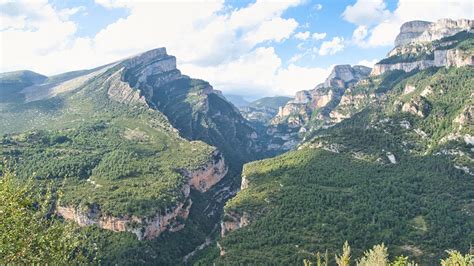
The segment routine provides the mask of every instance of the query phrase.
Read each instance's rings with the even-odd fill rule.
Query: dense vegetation
[[[375,246],[371,249],[367,250],[359,259],[355,260],[351,256],[351,249],[347,241],[346,241],[343,246],[341,254],[335,254],[334,257],[336,266],[347,266],[351,265],[351,260],[355,261],[357,266],[371,266],[375,265],[380,266],[417,266],[418,264],[413,261],[410,261],[408,257],[402,255],[395,258],[390,262],[388,258],[389,256],[387,247],[383,243]],[[466,254],[464,255],[458,251],[454,250],[447,250],[448,257],[440,260],[440,264],[443,266],[465,266],[474,264],[474,254]],[[307,266],[315,265],[320,266],[324,265],[326,266],[330,264],[331,260],[327,251],[323,255],[319,251],[315,255],[315,260],[304,259],[304,265]]]
[[[242,263],[301,264],[304,258],[309,259],[315,250],[326,250],[334,254],[338,245],[347,239],[357,247],[367,247],[382,242],[388,245],[393,261],[397,255],[406,254],[417,263],[430,264],[438,263],[446,249],[456,249],[466,252],[474,236],[474,207],[472,203],[474,184],[470,175],[456,163],[469,166],[472,162],[472,147],[461,138],[466,134],[473,134],[472,122],[459,122],[456,117],[473,105],[472,99],[464,96],[471,93],[474,79],[472,67],[457,68],[434,68],[419,72],[389,72],[380,77],[371,78],[367,89],[379,93],[378,100],[364,107],[350,118],[332,127],[313,131],[301,149],[275,158],[255,162],[245,165],[243,174],[248,180],[249,186],[227,203],[224,221],[230,221],[246,213],[250,218],[249,225],[227,234],[218,241],[226,255],[220,257],[217,248],[207,250],[201,257],[201,262]],[[407,112],[401,112],[401,105],[422,99],[429,107],[423,117]],[[406,85],[415,86],[413,91],[405,93]],[[361,257],[363,250],[355,248],[354,254]],[[365,88],[361,84],[354,89],[361,91]]]
[[[187,180],[180,169],[192,170],[209,161],[214,148],[200,141],[191,141],[183,138],[200,139],[220,145],[228,158],[235,158],[228,177],[208,193],[190,192],[193,203],[189,219],[177,221],[186,226],[178,232],[166,232],[154,240],[138,241],[133,233],[115,233],[92,226],[81,229],[88,236],[81,240],[80,246],[89,251],[99,250],[96,256],[98,260],[107,263],[157,263],[166,265],[181,263],[183,257],[204,241],[216,228],[227,192],[221,189],[238,183],[242,161],[253,158],[248,152],[244,155],[237,153],[247,149],[249,128],[236,109],[216,94],[206,95],[207,83],[185,77],[162,90],[172,94],[170,98],[163,96],[171,107],[164,116],[162,112],[139,104],[126,105],[110,100],[107,94],[107,78],[124,66],[118,65],[73,90],[54,97],[25,103],[21,89],[32,84],[5,83],[1,90],[10,96],[0,103],[0,153],[9,160],[6,169],[14,169],[18,174],[20,180],[25,181],[31,175],[37,189],[49,186],[62,189],[61,205],[74,205],[85,209],[99,207],[102,213],[120,216],[129,215],[148,216],[173,205],[182,200],[182,186]],[[78,71],[51,77],[44,82],[58,83],[91,71]],[[235,150],[227,143],[231,140],[245,142]],[[149,105],[156,107],[157,101]],[[1,81],[8,81],[2,76]]]
[[[37,181],[52,180],[61,183],[65,178],[63,205],[69,205],[87,207],[98,204],[103,213],[119,216],[127,215],[149,216],[154,214],[159,210],[174,206],[182,197],[181,188],[188,178],[180,173],[180,169],[194,169],[210,161],[212,149],[199,142],[189,143],[148,126],[138,120],[132,121],[124,119],[122,120],[84,124],[77,128],[51,132],[41,131],[6,136],[2,138],[3,154],[21,177],[33,176]]]
[[[39,191],[33,187],[32,179],[28,183],[19,182],[16,176],[7,171],[0,178],[0,213],[2,218],[0,225],[0,264],[62,264],[74,262],[82,262],[85,258],[80,247],[81,235],[77,232],[72,224],[64,224],[53,216],[50,211],[52,206],[54,206],[57,194],[50,189],[43,191]],[[95,256],[90,253],[91,259]]]
[[[402,159],[396,165],[371,162],[353,158],[349,155],[329,152],[323,150],[306,148],[302,150],[289,153],[279,157],[246,165],[244,174],[249,180],[249,188],[242,191],[226,205],[226,213],[235,212],[241,213],[246,212],[252,217],[250,225],[229,234],[219,241],[226,253],[219,261],[247,263],[263,263],[292,264],[305,258],[310,251],[327,249],[332,253],[339,243],[347,239],[356,246],[362,247],[370,246],[382,241],[390,246],[394,255],[406,253],[417,260],[430,261],[437,260],[444,249],[454,248],[465,251],[474,237],[472,213],[474,210],[470,200],[474,186],[468,175],[450,165],[445,159],[432,157],[409,157]],[[355,254],[360,255],[362,250],[355,250]]]

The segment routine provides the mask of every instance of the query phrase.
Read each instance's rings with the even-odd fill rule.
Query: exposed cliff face
[[[153,217],[144,218],[135,216],[130,216],[116,217],[108,215],[102,215],[98,207],[85,211],[84,211],[72,206],[58,206],[56,210],[57,214],[68,220],[73,220],[80,226],[96,225],[103,229],[110,230],[116,232],[123,232],[127,231],[135,234],[139,240],[148,239],[152,239],[159,236],[160,234],[168,229],[171,231],[176,231],[182,229],[182,225],[177,223],[176,218],[180,217],[184,219],[187,219],[192,202],[189,198],[186,203],[180,203],[174,208],[165,210],[164,214],[160,212]]]
[[[450,66],[459,67],[469,65],[474,65],[474,56],[469,52],[464,51],[457,49],[451,49],[447,50],[434,50],[434,60],[422,60],[411,62],[402,62],[390,64],[376,64],[373,69],[371,73],[372,76],[380,75],[388,71],[397,70],[402,70],[406,72],[410,72],[414,70],[423,70],[434,66],[437,67],[452,67]]]
[[[363,66],[356,65],[352,67],[349,65],[338,65],[333,68],[331,73],[328,77],[324,83],[324,87],[337,87],[341,88],[345,86],[345,83],[355,80],[359,80],[369,75],[371,70],[370,68]]]
[[[273,138],[272,144],[268,147],[271,149],[279,149],[288,150],[294,148],[305,134],[307,130],[305,126],[311,119],[315,119],[321,122],[330,121],[339,121],[343,118],[334,118],[339,114],[331,113],[338,105],[346,90],[368,76],[371,70],[369,67],[362,66],[339,65],[334,67],[331,73],[324,83],[320,84],[311,90],[297,92],[294,99],[289,101],[284,107],[280,108],[279,112],[273,119],[270,126],[267,131]],[[313,117],[316,110],[319,113]]]
[[[128,83],[122,81],[121,78],[123,74],[123,68],[116,72],[109,77],[106,82],[106,86],[108,87],[107,91],[109,98],[114,100],[118,102],[132,105],[137,104],[143,105],[147,105],[145,98],[141,94],[141,90],[135,90],[130,87]]]
[[[379,75],[391,70],[401,70],[408,72],[415,70],[421,70],[432,67],[459,67],[469,65],[474,65],[474,54],[472,49],[467,48],[468,44],[461,49],[456,45],[473,37],[473,32],[474,20],[463,19],[459,20],[454,20],[444,19],[434,23],[419,21],[414,21],[403,24],[395,42],[396,47],[388,53],[388,58],[384,59],[375,65],[372,71],[371,75]]]
[[[228,168],[225,163],[225,159],[223,157],[221,153],[216,151],[213,155],[212,162],[211,160],[208,164],[196,169],[186,173],[190,176],[189,183],[193,188],[201,192],[205,192],[217,183],[227,174]]]
[[[374,65],[374,67],[371,73],[372,76],[380,75],[388,71],[398,70],[402,70],[406,72],[410,72],[414,70],[422,70],[434,66],[434,61],[432,60],[419,60],[421,61],[409,62],[403,62],[391,64],[378,64]]]
[[[123,90],[115,89],[120,102],[127,102],[129,98],[142,97],[150,108],[158,110],[164,114],[172,125],[179,131],[181,136],[191,140],[200,140],[218,148],[227,158],[232,167],[233,162],[247,161],[255,157],[260,149],[260,140],[254,127],[244,118],[236,108],[223,97],[220,91],[215,90],[208,82],[191,78],[182,74],[176,67],[176,58],[167,54],[165,48],[159,48],[125,60],[121,63],[124,68],[121,80],[129,85],[136,94],[132,94],[129,89]]]
[[[182,187],[182,193],[184,200],[180,202],[174,207],[163,210],[157,210],[156,216],[148,217],[142,217],[123,215],[125,216],[117,217],[101,213],[100,206],[94,206],[85,210],[72,206],[57,206],[56,213],[66,219],[75,221],[80,226],[96,225],[103,229],[119,232],[127,231],[136,234],[139,240],[146,239],[152,239],[157,237],[166,230],[175,231],[181,230],[185,226],[177,218],[187,219],[193,201],[189,197],[191,187],[203,193],[221,180],[227,172],[227,167],[221,153],[216,150],[212,155],[211,161],[197,169],[189,171],[183,171],[181,172],[189,177],[189,182]]]
[[[227,214],[224,218],[224,221],[221,222],[221,237],[224,237],[227,233],[238,229],[244,227],[248,225],[250,221],[250,217],[248,213],[244,211],[243,215],[236,212],[225,213]]]
[[[454,20],[450,19],[441,19],[436,22],[418,21],[412,21],[404,23],[400,28],[400,32],[395,41],[395,46],[401,46],[413,42],[430,42],[445,37],[450,36],[462,31],[468,31],[474,29],[474,21],[467,19]]]
[[[474,65],[474,56],[472,53],[460,50],[461,49],[452,49],[448,50],[434,50],[434,65],[439,67],[441,66],[452,67],[450,66],[459,67],[469,65]]]

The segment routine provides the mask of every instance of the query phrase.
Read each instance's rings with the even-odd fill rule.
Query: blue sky
[[[207,80],[217,89],[250,97],[277,95],[291,95],[298,90],[310,89],[324,80],[335,64],[364,64],[370,66],[385,55],[392,47],[400,26],[404,22],[415,19],[433,21],[442,18],[473,18],[473,4],[471,0],[308,0],[262,1],[258,0],[198,1],[145,0],[137,1],[113,0],[28,0],[0,0],[1,72],[27,68],[48,75],[74,70],[95,67],[154,48],[165,46],[169,53],[177,57],[179,70],[190,76]]]

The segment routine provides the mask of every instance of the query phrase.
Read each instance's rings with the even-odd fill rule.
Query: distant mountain
[[[224,96],[226,99],[237,107],[241,107],[248,106],[248,105],[250,102],[243,97],[245,96],[230,94],[224,94]]]
[[[245,118],[251,122],[257,125],[264,126],[268,125],[270,121],[278,112],[279,108],[283,107],[291,98],[283,96],[277,96],[273,97],[265,97],[254,101],[249,103],[245,106],[238,107],[240,111]],[[264,132],[260,134],[265,134]]]
[[[309,128],[317,128],[329,124],[334,123],[331,114],[335,108],[339,105],[345,93],[355,87],[359,81],[367,77],[370,73],[371,69],[364,66],[336,65],[325,82],[318,85],[313,90],[307,90],[297,92],[295,98],[289,101],[280,109],[276,116],[272,119],[271,124],[267,131],[272,137],[272,143],[267,147],[272,150],[288,150],[296,146],[306,133]]]
[[[275,96],[273,97],[266,97],[253,101],[248,104],[248,106],[258,108],[267,108],[278,109],[283,106],[290,100],[291,100],[291,97],[283,96]]]
[[[393,65],[380,72],[346,66],[336,66],[328,80],[311,91],[299,92],[275,118],[268,130],[273,132],[275,149],[286,147],[293,150],[279,156],[246,164],[242,176],[241,191],[227,203],[217,247],[201,258],[200,263],[233,264],[267,264],[284,265],[301,264],[304,258],[314,260],[314,251],[328,250],[330,258],[339,252],[339,248],[345,240],[362,248],[351,250],[351,256],[359,257],[364,248],[382,242],[387,245],[391,254],[408,256],[421,265],[436,265],[447,249],[456,249],[466,253],[474,236],[472,225],[474,209],[472,193],[474,189],[473,175],[474,123],[474,69],[472,61],[474,53],[472,26],[469,31],[445,31],[439,36],[432,32],[440,28],[436,24],[423,23],[429,30],[416,30],[417,34],[407,34],[407,25],[418,25],[414,22],[403,25],[398,46],[380,63]],[[435,60],[436,64],[405,68],[421,60]],[[437,61],[437,53],[442,54],[446,60]],[[435,59],[419,59],[426,55],[433,55]],[[433,36],[428,39],[418,36]]]

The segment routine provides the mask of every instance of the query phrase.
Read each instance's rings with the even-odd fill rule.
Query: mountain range
[[[304,259],[314,259],[317,251],[335,253],[346,240],[355,246],[354,254],[359,255],[367,248],[383,241],[394,255],[404,254],[423,264],[437,263],[445,250],[454,249],[467,252],[474,236],[474,181],[474,123],[474,21],[442,19],[436,22],[414,21],[403,24],[393,49],[372,68],[356,65],[336,65],[325,81],[312,89],[297,92],[293,98],[280,96],[262,98],[251,102],[235,95],[224,95],[205,81],[184,75],[177,67],[176,58],[159,48],[92,69],[69,72],[50,77],[27,70],[0,74],[0,150],[5,162],[0,171],[13,170],[21,181],[32,179],[39,192],[49,185],[62,192],[51,212],[51,219],[72,221],[84,236],[81,248],[105,264],[239,264],[301,264]]]

